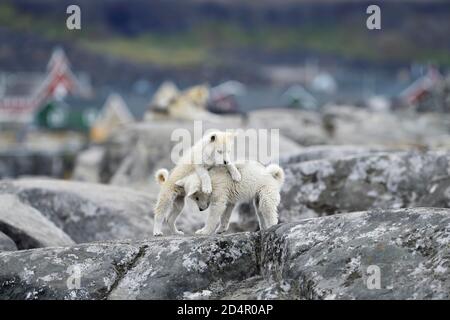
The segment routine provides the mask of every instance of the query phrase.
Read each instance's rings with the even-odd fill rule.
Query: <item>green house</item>
[[[103,104],[99,101],[88,99],[69,98],[64,100],[52,100],[43,105],[36,113],[34,119],[34,123],[37,127],[50,130],[70,130],[84,132],[88,132],[91,126],[95,120],[102,105]]]

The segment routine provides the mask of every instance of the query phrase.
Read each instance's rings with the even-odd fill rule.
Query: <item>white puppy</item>
[[[161,185],[161,189],[154,210],[154,236],[158,236],[162,235],[162,225],[165,217],[174,210],[174,202],[176,198],[180,196],[180,189],[176,184],[176,182],[194,173],[200,181],[199,187],[203,193],[207,194],[211,193],[212,189],[211,180],[208,171],[211,167],[219,165],[226,168],[233,181],[239,181],[241,177],[240,173],[231,161],[230,156],[234,141],[234,133],[216,131],[206,135],[191,148],[183,157],[169,175],[166,169],[157,170],[155,177]],[[175,228],[173,232],[177,234],[183,234]]]
[[[278,216],[277,207],[280,201],[280,189],[284,181],[284,171],[278,165],[272,164],[266,167],[255,161],[249,161],[235,164],[241,175],[241,181],[237,182],[232,180],[225,168],[219,167],[212,168],[209,173],[212,181],[212,192],[209,196],[209,214],[205,226],[196,232],[196,234],[203,235],[210,234],[215,231],[220,219],[220,226],[217,232],[220,233],[228,229],[230,216],[236,203],[240,202],[253,200],[258,217],[260,228],[264,230],[278,223]],[[204,208],[204,197],[209,195],[201,192],[201,181],[197,175],[192,174],[176,182],[177,185],[184,187],[187,193],[200,195],[192,199]],[[172,217],[169,221],[174,221],[177,219]]]
[[[207,209],[209,205],[209,194],[197,191],[197,186],[191,186],[192,182],[186,182],[184,186],[174,185],[176,197],[173,200],[171,210],[168,215],[163,217],[167,220],[166,221],[172,234],[177,234],[181,235],[184,233],[176,229],[176,220],[185,205],[185,199],[188,198],[197,204],[200,211],[203,211]],[[157,170],[155,177],[156,181],[162,186],[168,180],[169,174],[168,170],[164,169]]]

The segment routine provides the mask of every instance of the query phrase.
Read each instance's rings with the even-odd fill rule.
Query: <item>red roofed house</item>
[[[421,77],[416,80],[409,86],[400,93],[400,98],[410,105],[415,105],[425,98],[425,97],[429,95],[432,90],[443,78],[437,69],[433,68],[429,68],[427,73]]]
[[[78,77],[71,71],[70,64],[64,52],[61,48],[56,48],[53,52],[47,67],[47,71],[41,74],[35,73],[0,74],[0,123],[30,123],[33,119],[36,112],[50,100],[55,99],[59,100],[68,95],[86,97],[91,96],[91,89],[89,84],[80,77]]]

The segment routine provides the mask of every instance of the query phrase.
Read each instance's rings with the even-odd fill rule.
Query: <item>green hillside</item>
[[[359,19],[337,25],[334,22],[283,26],[262,21],[260,25],[250,27],[223,20],[212,21],[206,18],[194,24],[189,29],[169,31],[148,30],[134,35],[123,35],[98,21],[86,20],[81,31],[70,31],[63,27],[65,20],[50,16],[45,19],[26,11],[21,11],[12,4],[3,3],[0,7],[0,25],[19,31],[27,31],[36,32],[50,38],[75,41],[84,47],[98,53],[103,53],[141,63],[150,63],[165,66],[190,66],[205,63],[220,63],[220,59],[228,59],[226,53],[240,50],[259,51],[274,55],[287,52],[294,54],[303,50],[312,50],[328,54],[332,54],[351,59],[362,59],[370,61],[388,62],[389,60],[431,62],[450,66],[449,48],[438,42],[433,46],[420,45],[420,39],[408,33],[403,25],[397,28],[387,27],[381,31],[368,31],[360,24],[365,21]],[[419,16],[415,12],[405,24],[413,31],[419,28],[422,20],[425,27],[432,28],[426,14]],[[415,27],[413,18],[420,18]],[[435,33],[440,32],[434,25]]]

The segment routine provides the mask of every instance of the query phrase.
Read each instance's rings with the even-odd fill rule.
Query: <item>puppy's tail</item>
[[[271,164],[266,167],[266,171],[276,180],[277,180],[280,186],[284,183],[285,175],[283,169],[279,166],[275,164]]]
[[[161,185],[166,181],[167,181],[169,175],[169,171],[166,169],[160,169],[156,171],[155,175],[155,179],[157,183]]]

